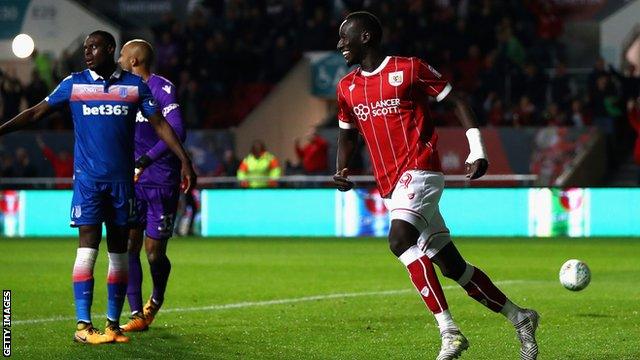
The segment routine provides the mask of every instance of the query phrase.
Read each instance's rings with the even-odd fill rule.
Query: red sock
[[[504,306],[507,299],[504,293],[499,290],[493,283],[486,274],[476,267],[469,264],[467,264],[467,270],[461,279],[458,281],[467,292],[468,295],[494,312],[500,312]],[[470,279],[468,274],[472,272]]]
[[[407,268],[410,275],[410,278],[425,303],[432,313],[437,314],[442,312],[448,309],[448,305],[445,298],[443,291],[433,267],[432,263],[417,246],[413,246],[402,254],[399,258]]]

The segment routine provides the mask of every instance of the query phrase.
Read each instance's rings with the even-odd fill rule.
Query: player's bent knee
[[[389,243],[389,248],[394,255],[399,256],[412,246],[416,245],[419,235],[418,231],[414,226],[407,222],[398,220],[393,220],[388,239]]]
[[[161,249],[157,248],[151,251],[147,251],[147,257],[148,261],[150,264],[155,263],[162,261],[167,261],[168,263],[168,259],[166,255]]]
[[[389,246],[390,250],[394,255],[398,257],[404,253],[410,246],[398,240],[392,240],[390,237],[389,242]]]

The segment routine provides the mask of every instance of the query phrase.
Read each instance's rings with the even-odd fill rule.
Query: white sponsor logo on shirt
[[[175,103],[171,103],[162,109],[162,115],[166,117],[171,111],[179,107],[179,104]]]
[[[148,122],[148,119],[144,117],[140,111],[138,111],[136,115],[136,120],[135,120],[137,123]]]
[[[370,103],[369,105],[359,104],[353,107],[353,113],[357,116],[359,120],[364,121],[368,120],[369,116],[377,117],[384,116],[391,114],[397,114],[399,111],[400,98],[393,98],[391,99],[385,99]]]
[[[349,91],[353,91],[354,87],[355,89],[355,84],[352,84],[348,87]]]
[[[117,116],[122,115],[128,115],[129,107],[128,105],[113,105],[109,104],[97,106],[90,107],[83,103],[82,109],[83,111],[83,115],[87,116],[92,115],[113,115]]]
[[[163,90],[168,94],[172,93],[171,92],[171,87],[168,85],[164,85],[163,87],[162,85],[162,90]]]
[[[395,71],[397,72],[392,72],[388,74],[388,78],[389,84],[396,87],[401,85],[403,82],[403,71]]]

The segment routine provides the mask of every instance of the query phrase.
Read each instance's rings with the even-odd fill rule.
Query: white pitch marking
[[[265,306],[306,302],[333,299],[373,296],[386,296],[414,292],[416,289],[408,289],[347,293],[342,293],[319,295],[295,298],[269,300],[263,301],[254,301],[215,305],[197,307],[175,308],[162,309],[162,313],[181,312],[213,311],[240,308]],[[29,324],[37,324],[51,322],[75,320],[75,317],[67,316],[57,316],[57,317],[33,319],[29,319],[12,321],[12,324],[18,325]],[[533,282],[528,280],[506,280],[494,282],[497,285],[503,285]],[[451,285],[449,286],[443,286],[443,290],[458,288],[460,285]]]

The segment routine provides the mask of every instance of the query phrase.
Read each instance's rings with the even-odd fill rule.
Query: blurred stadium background
[[[630,293],[617,293],[622,302],[610,302],[615,291],[639,279],[637,244],[620,237],[640,237],[640,142],[636,141],[640,128],[640,0],[533,0],[511,1],[473,0],[308,0],[108,0],[0,0],[0,119],[4,121],[40,101],[69,73],[83,69],[81,46],[86,35],[99,28],[114,33],[119,44],[136,37],[150,40],[156,52],[155,72],[174,81],[188,131],[187,144],[200,176],[198,188],[182,199],[176,235],[217,237],[209,243],[196,238],[176,239],[170,251],[177,268],[168,286],[182,297],[174,307],[274,299],[353,290],[386,290],[384,283],[365,282],[367,287],[336,280],[305,289],[306,281],[285,278],[292,270],[317,275],[296,262],[289,269],[277,255],[321,250],[322,258],[303,258],[335,266],[336,272],[351,270],[332,263],[325,255],[342,244],[356,253],[360,239],[375,251],[360,254],[388,262],[399,288],[407,284],[401,269],[386,255],[383,241],[368,238],[386,235],[389,217],[373,184],[372,171],[364,149],[355,162],[358,190],[340,194],[331,187],[330,175],[334,173],[337,131],[335,84],[348,70],[336,48],[338,26],[347,12],[366,8],[379,16],[385,28],[384,44],[391,54],[423,57],[451,80],[470,101],[481,124],[491,163],[488,176],[471,184],[462,177],[468,146],[451,110],[432,104],[448,184],[440,207],[455,237],[472,237],[461,245],[489,256],[487,268],[512,280],[520,276],[547,284],[532,286],[548,296],[547,303],[559,317],[575,309],[573,301],[550,285],[564,259],[581,256],[594,264],[608,285],[594,284],[600,296],[597,301],[580,303],[591,309],[579,318],[585,325],[573,341],[581,344],[593,341],[603,351],[595,352],[585,346],[552,353],[548,359],[639,359],[640,353],[613,345],[622,336],[638,343],[637,285]],[[71,118],[64,110],[50,116],[35,128],[0,138],[0,248],[18,263],[4,263],[0,285],[21,289],[30,297],[18,326],[55,322],[72,313],[67,278],[76,231],[68,226],[73,138]],[[219,345],[220,358],[315,358],[299,347],[287,347],[287,326],[309,329],[292,319],[283,319],[271,342],[255,329],[242,331],[242,321],[273,321],[268,315],[251,313],[254,319],[241,319],[234,330],[204,337]],[[257,139],[277,158],[281,174],[273,173],[263,189],[238,180],[238,166]],[[32,278],[29,263],[44,245],[42,257],[59,256],[67,261],[57,265],[60,298],[44,305],[36,302],[41,290],[25,287]],[[353,344],[343,352],[310,342],[318,358],[393,358],[394,341],[379,343],[355,336]],[[260,277],[255,292],[243,292],[232,284],[234,276],[251,276],[235,270],[244,261],[257,269],[276,261],[283,284],[273,287],[272,279]],[[218,274],[201,301],[191,299],[188,284],[198,287],[198,272],[182,274],[191,280],[181,284],[179,267],[189,267],[192,255],[207,274]],[[208,357],[205,346],[194,348],[163,339],[156,355],[140,352],[136,356],[155,356],[174,349],[174,356]],[[11,49],[15,36],[24,33],[33,39],[36,49],[25,58],[18,58]],[[509,259],[492,258],[484,248],[508,249],[505,254],[530,254],[517,268],[527,270],[517,275]],[[604,315],[625,305],[636,310],[619,329]],[[557,344],[571,325],[563,322],[545,335],[546,345]],[[164,315],[187,334],[198,336],[177,312]],[[604,325],[614,328],[612,338],[600,342],[589,329]],[[618,246],[610,261],[622,264],[618,272],[598,254],[604,246]],[[31,347],[15,351],[29,359],[46,355]],[[234,335],[255,337],[258,345],[241,339],[233,346],[224,342]],[[393,318],[386,324],[375,323],[381,333],[393,330]],[[259,260],[241,255],[254,250],[266,255]],[[210,258],[198,258],[198,245],[211,252]],[[565,237],[609,237],[604,240],[569,240]],[[314,320],[341,322],[335,313]],[[514,339],[493,337],[494,347]],[[101,294],[97,291],[95,307],[101,309]],[[488,352],[475,358],[499,359]],[[529,292],[505,287],[519,296]],[[72,351],[60,356],[69,358],[80,356]],[[305,333],[310,338],[328,329]],[[344,236],[354,240],[319,239]],[[407,292],[406,304],[415,302]]]
[[[199,172],[200,188],[185,200],[181,233],[217,235],[384,235],[386,211],[372,186],[370,164],[364,150],[353,167],[362,188],[354,194],[334,195],[326,176],[334,172],[336,133],[335,82],[349,70],[335,50],[337,29],[345,13],[362,7],[380,15],[386,30],[385,46],[392,53],[418,56],[428,60],[468,96],[481,123],[491,161],[489,176],[472,184],[460,179],[468,149],[452,111],[434,104],[433,114],[439,127],[442,160],[451,187],[494,188],[458,193],[465,197],[507,199],[510,205],[501,208],[514,222],[513,226],[478,227],[475,221],[455,230],[465,235],[640,235],[640,222],[619,215],[636,213],[639,196],[634,188],[640,180],[640,146],[633,147],[640,121],[638,99],[640,72],[640,31],[636,17],[640,8],[638,1],[340,1],[267,0],[263,1],[120,1],[0,1],[0,86],[2,119],[9,119],[19,111],[42,100],[63,77],[82,68],[81,44],[87,33],[99,27],[115,33],[119,43],[138,37],[151,40],[157,53],[156,72],[174,81],[189,132],[187,143]],[[64,235],[73,233],[65,225],[68,192],[30,191],[69,188],[73,147],[70,114],[60,111],[39,124],[38,128],[3,138],[0,142],[0,180],[4,235]],[[217,190],[245,186],[236,179],[238,164],[248,153],[254,140],[261,140],[278,161],[281,170],[276,181],[264,185],[288,190],[246,192]],[[12,39],[21,32],[32,36],[36,48],[26,59],[17,58],[11,50]],[[256,224],[239,228],[222,208],[235,204],[255,215]],[[301,232],[268,216],[282,211],[301,216]],[[41,204],[56,204],[56,219],[41,219]],[[445,211],[455,211],[457,189],[444,198]],[[296,211],[314,197],[327,208]],[[496,208],[490,207],[490,218],[503,218]],[[254,200],[247,202],[234,201],[245,196]]]

